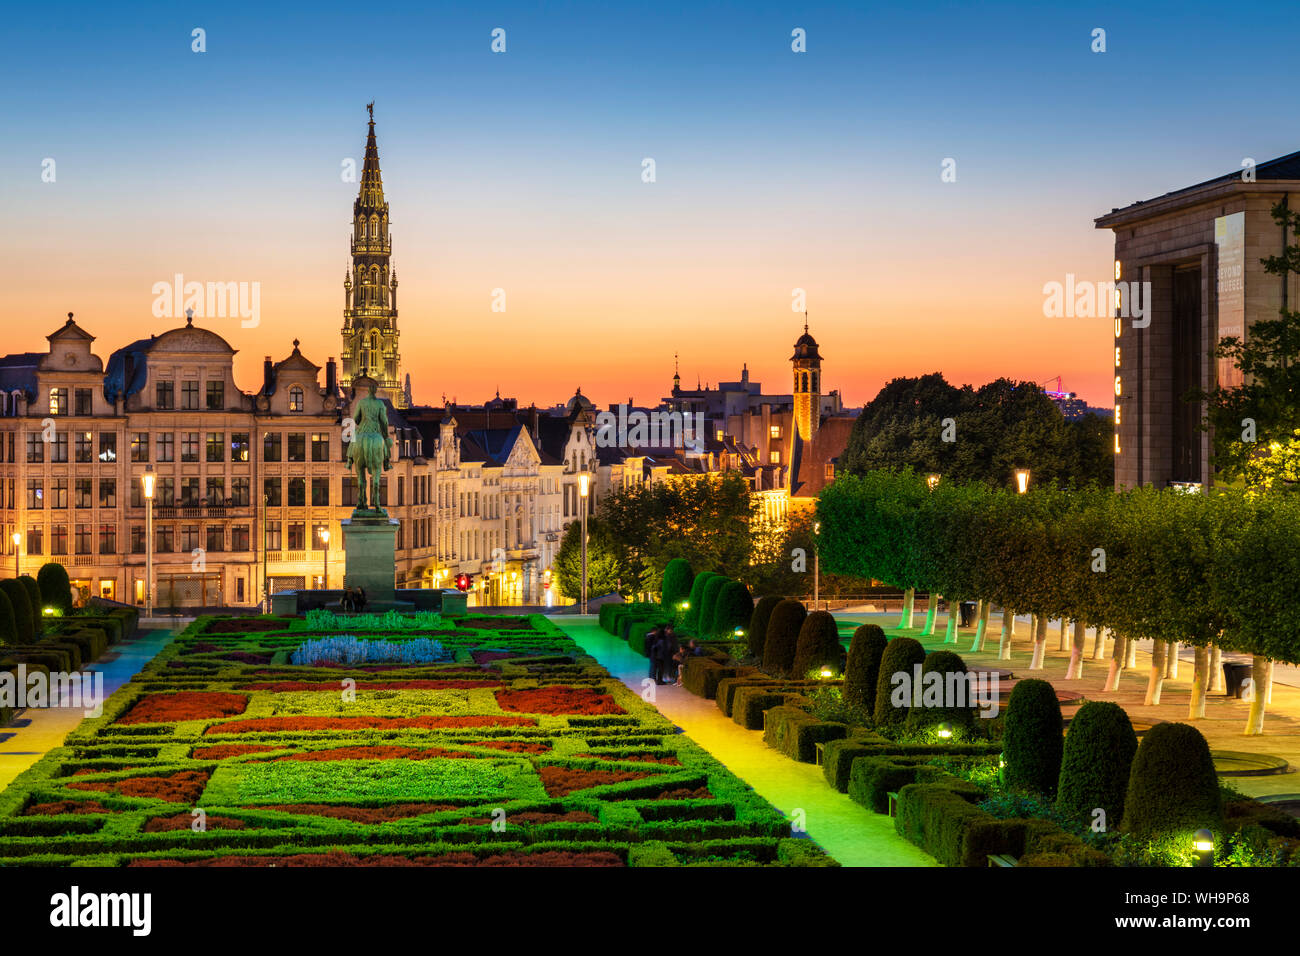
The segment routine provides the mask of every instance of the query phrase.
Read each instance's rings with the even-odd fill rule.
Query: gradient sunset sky
[[[496,391],[544,406],[566,399],[578,385],[598,403],[655,401],[668,390],[676,352],[685,384],[737,379],[742,362],[771,391],[788,391],[790,350],[804,319],[791,310],[791,289],[804,288],[829,387],[859,406],[892,377],[942,371],[953,383],[1056,379],[1097,406],[1109,403],[1113,343],[1108,319],[1045,319],[1043,283],[1110,275],[1113,243],[1091,220],[1112,209],[1300,148],[1290,109],[1271,92],[1294,88],[1295,63],[1280,44],[1300,19],[1294,4],[1252,4],[1241,16],[1213,3],[1087,4],[899,4],[644,3],[310,5],[21,5],[8,12],[0,59],[4,211],[3,351],[35,351],[72,310],[101,354],[177,323],[152,317],[153,285],[181,273],[187,280],[260,282],[261,325],[245,330],[236,319],[197,320],[231,341],[240,387],[257,389],[263,355],[284,358],[296,337],[313,362],[337,356],[354,184],[341,180],[341,162],[363,155],[367,101],[373,101],[398,277],[402,357],[418,402],[482,402]],[[791,30],[807,30],[807,53],[791,52]],[[507,52],[491,52],[491,30],[506,29]],[[190,52],[193,28],[205,29],[207,53]],[[1107,53],[1091,52],[1093,28],[1105,28]],[[657,182],[641,182],[642,158],[655,159]],[[941,162],[956,159],[957,182],[941,182]],[[41,182],[43,159],[56,160],[56,182]],[[490,310],[495,288],[506,290],[506,312]]]

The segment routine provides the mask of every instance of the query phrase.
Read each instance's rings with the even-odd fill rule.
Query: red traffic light
[[[471,586],[471,579],[469,575],[461,572],[456,578],[456,585],[457,589],[463,592],[469,590]]]

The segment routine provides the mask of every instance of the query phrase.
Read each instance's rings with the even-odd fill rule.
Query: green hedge
[[[21,643],[31,643],[35,641],[36,635],[34,614],[29,593],[22,583],[16,578],[0,579],[0,588],[9,600],[13,611],[17,641]]]
[[[1003,781],[1008,789],[1053,796],[1060,776],[1063,746],[1063,720],[1054,687],[1046,681],[1038,679],[1023,679],[1014,686],[1008,700],[1003,739],[1004,762]]]
[[[674,558],[667,563],[663,573],[661,587],[661,605],[668,612],[677,614],[679,602],[688,600],[695,574],[686,558]]]
[[[965,787],[944,783],[914,783],[901,787],[896,805],[895,828],[899,834],[928,853],[945,866],[986,867],[990,854],[1005,854],[1019,856],[1023,848],[1025,827],[1023,821],[997,819],[971,802],[980,793],[972,784]]]
[[[882,656],[875,695],[874,723],[879,727],[900,726],[905,722],[911,703],[910,698],[904,706],[895,706],[893,699],[893,676],[899,673],[907,675],[909,688],[913,683],[916,665],[923,665],[926,655],[924,647],[916,639],[905,637],[896,637],[888,643]]]
[[[830,669],[835,676],[839,676],[843,649],[839,641],[838,628],[834,618],[828,611],[812,611],[801,624],[796,644],[796,649],[789,676],[801,679],[816,675],[824,669]]]
[[[974,690],[966,680],[967,668],[962,658],[951,651],[935,650],[927,655],[922,667],[922,707],[912,707],[908,714],[907,727],[913,733],[921,732],[942,723],[948,723],[954,728],[970,729],[975,721]],[[928,674],[938,674],[942,682],[939,686],[943,697],[936,705],[931,701],[928,689]],[[960,706],[948,696],[950,692],[961,695],[965,703]],[[949,682],[949,675],[957,675],[953,681]]]
[[[721,575],[714,575],[707,581],[703,590],[701,603],[696,624],[696,632],[702,636],[709,638],[719,636],[714,629],[715,623],[715,614],[719,596],[723,588],[731,579]]]
[[[866,713],[873,713],[881,662],[888,641],[882,628],[878,625],[868,623],[857,627],[851,640],[845,667],[843,694],[844,701],[861,709]]]
[[[770,618],[773,611],[782,601],[782,597],[769,595],[761,598],[756,604],[751,616],[746,635],[750,656],[762,662],[764,654],[765,640]]]
[[[945,776],[943,770],[929,764],[931,756],[919,756],[883,755],[879,756],[858,756],[852,760],[846,789],[849,796],[853,801],[878,813],[886,813],[888,809],[888,793],[899,792],[905,785],[933,782]]]
[[[1142,839],[1174,836],[1204,828],[1215,830],[1222,825],[1223,811],[1219,784],[1208,745],[1199,731],[1189,725],[1180,723],[1162,723],[1154,726],[1144,735],[1133,760],[1124,806],[1122,829]]]
[[[808,611],[800,601],[786,598],[773,609],[766,631],[762,667],[765,672],[775,677],[790,677],[798,644],[799,633]],[[792,675],[801,679],[804,675],[800,674]]]
[[[730,580],[725,583],[719,593],[714,608],[712,632],[719,638],[733,638],[737,628],[746,629],[751,621],[754,609],[754,602],[748,587],[740,581]]]
[[[57,562],[47,562],[38,570],[37,583],[40,590],[42,605],[55,606],[66,612],[70,611],[72,606],[70,579],[65,568]]]
[[[1118,704],[1104,701],[1088,701],[1081,706],[1072,719],[1065,739],[1057,793],[1057,809],[1068,817],[1091,823],[1095,809],[1104,809],[1107,829],[1112,828],[1123,818],[1124,802],[1133,759],[1138,749],[1138,740],[1127,713]]]
[[[689,605],[683,620],[685,625],[696,633],[700,633],[700,613],[705,587],[712,578],[720,576],[713,572],[697,572],[693,580],[689,596]]]
[[[849,727],[842,723],[819,720],[800,707],[784,705],[767,710],[763,715],[764,743],[798,762],[811,763],[816,761],[816,744],[847,737]]]
[[[766,687],[739,688],[734,697],[732,707],[732,720],[747,730],[763,730],[763,717],[765,710],[795,701],[807,700],[803,696],[795,693],[772,690]]]

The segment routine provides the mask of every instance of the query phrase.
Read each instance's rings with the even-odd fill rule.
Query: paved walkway
[[[20,711],[10,726],[0,728],[0,791],[51,749],[61,746],[67,734],[86,716],[82,707],[53,707]],[[105,699],[128,681],[173,638],[172,629],[150,629],[143,627],[134,637],[112,646],[108,652],[83,672],[103,674],[103,694]]]
[[[787,816],[795,809],[803,809],[808,834],[833,857],[845,866],[937,866],[931,857],[896,834],[892,819],[872,812],[827,785],[820,767],[794,761],[763,744],[761,732],[744,730],[720,712],[715,703],[673,686],[656,687],[656,707],[669,719],[682,728],[686,734]],[[648,674],[648,661],[620,640],[601,629],[593,616],[565,616],[551,618],[582,648],[639,695],[642,690],[641,682]]]

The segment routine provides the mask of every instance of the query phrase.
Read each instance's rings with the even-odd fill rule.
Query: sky
[[[402,356],[417,402],[483,402],[497,392],[546,407],[581,389],[597,403],[653,403],[668,392],[676,354],[685,386],[737,379],[743,362],[768,391],[790,391],[789,357],[804,320],[793,290],[800,290],[823,357],[823,384],[860,406],[891,378],[940,371],[952,382],[979,384],[1000,377],[1062,385],[1095,405],[1108,405],[1113,361],[1110,320],[1044,317],[1044,283],[1110,277],[1114,238],[1092,220],[1117,207],[1300,149],[1285,106],[1267,91],[1295,86],[1295,61],[1262,45],[1300,22],[1295,4],[1254,4],[1240,17],[1210,4],[656,3],[337,4],[27,4],[8,11],[0,49],[0,181],[8,228],[0,231],[8,274],[0,309],[5,351],[38,351],[71,310],[101,354],[184,321],[154,315],[157,282],[241,282],[260,293],[256,326],[232,316],[195,319],[232,343],[240,387],[256,390],[263,356],[286,357],[295,338],[315,363],[338,355],[354,183],[344,181],[344,162],[361,162],[370,100],[391,216]],[[794,29],[804,30],[806,52],[792,51]],[[505,52],[492,52],[495,29],[505,30]],[[1095,28],[1105,29],[1105,52],[1093,52]]]

